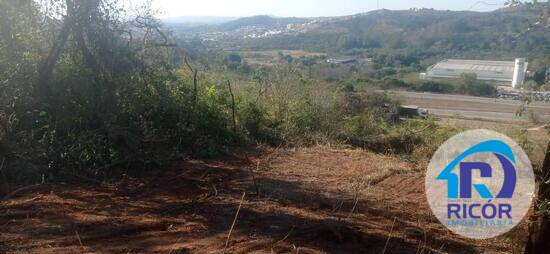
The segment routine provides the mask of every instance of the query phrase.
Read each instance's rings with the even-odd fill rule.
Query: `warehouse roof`
[[[470,60],[465,60],[449,59],[440,62],[434,65],[431,69],[446,69],[470,71],[474,72],[476,71],[480,71],[499,72],[508,73],[509,75],[513,75],[515,65],[515,61],[492,61]]]
[[[473,60],[466,60],[448,59],[437,63],[429,68],[425,76],[429,78],[458,78],[464,73],[475,73],[478,79],[485,80],[490,80],[504,82],[511,82],[513,81],[515,66],[515,61],[495,61]]]

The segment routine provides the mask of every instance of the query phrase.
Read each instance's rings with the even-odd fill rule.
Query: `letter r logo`
[[[507,144],[501,141],[494,140],[490,140],[478,144],[466,150],[458,156],[441,171],[435,180],[444,180],[448,182],[448,198],[472,198],[472,185],[483,199],[491,199],[495,198],[486,185],[482,184],[472,184],[472,171],[479,170],[481,178],[488,178],[492,177],[492,168],[490,164],[482,162],[460,162],[465,158],[473,154],[491,152],[498,158],[502,167],[504,175],[504,180],[502,188],[496,198],[512,198],[514,192],[517,179],[517,175],[516,170],[513,164],[516,162],[513,152]],[[456,173],[452,170],[458,165],[460,172]]]
[[[484,178],[488,178],[492,176],[492,171],[491,167],[488,163],[478,162],[460,162],[460,198],[472,198],[472,171],[476,170],[476,169],[480,171],[480,176]],[[493,197],[486,185],[482,184],[473,184],[474,187],[483,199],[492,199]]]

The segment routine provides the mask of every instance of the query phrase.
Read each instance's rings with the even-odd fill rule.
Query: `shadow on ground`
[[[187,162],[144,179],[125,179],[119,182],[100,186],[83,184],[44,186],[0,203],[0,252],[9,253],[221,253],[223,249],[243,192],[248,193],[241,207],[237,222],[226,250],[231,253],[373,253],[434,253],[443,249],[447,252],[458,253],[473,253],[483,251],[472,243],[446,234],[444,230],[432,229],[428,231],[406,211],[379,206],[378,201],[367,198],[358,199],[338,193],[324,192],[322,186],[315,188],[305,187],[302,183],[270,178],[258,172],[252,174],[248,167],[252,165],[250,160],[228,159],[223,161],[195,161]],[[423,218],[425,224],[434,218]]]

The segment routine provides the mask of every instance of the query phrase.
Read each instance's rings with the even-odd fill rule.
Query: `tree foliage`
[[[141,8],[135,13],[128,13],[120,8],[120,1],[86,0],[49,1],[39,4],[33,1],[0,0],[2,15],[0,48],[1,66],[0,144],[2,148],[0,156],[8,161],[2,175],[8,179],[34,181],[38,179],[58,178],[60,174],[81,174],[112,175],[112,169],[138,169],[148,165],[159,165],[178,157],[183,152],[202,152],[195,148],[205,144],[221,145],[231,142],[233,134],[225,127],[225,117],[216,106],[204,101],[197,102],[193,100],[195,93],[189,82],[177,76],[171,63],[173,43],[148,8]],[[214,96],[203,92],[202,97]]]
[[[314,57],[295,57],[281,53],[277,64],[261,67],[252,67],[237,53],[211,55],[201,44],[191,48],[177,47],[169,31],[164,30],[146,5],[131,13],[121,8],[122,0],[48,0],[38,3],[34,1],[0,0],[0,87],[0,142],[1,180],[34,182],[53,181],[76,175],[86,175],[99,178],[112,177],[127,173],[139,173],[188,156],[211,156],[245,142],[263,142],[276,145],[311,144],[331,140],[373,149],[381,152],[394,151],[411,153],[413,145],[424,142],[417,132],[406,132],[394,121],[397,103],[386,96],[358,88],[353,83],[342,89],[333,89],[312,78]],[[416,56],[404,54],[381,56],[372,64],[385,73],[397,74],[393,67],[377,67],[383,63],[397,66],[418,64]]]

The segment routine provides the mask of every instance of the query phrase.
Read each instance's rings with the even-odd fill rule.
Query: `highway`
[[[431,114],[438,116],[449,117],[461,117],[469,119],[473,119],[508,122],[524,122],[531,121],[532,117],[528,115],[534,115],[539,121],[550,122],[550,103],[538,102],[534,102],[526,107],[526,114],[520,117],[516,115],[522,105],[521,101],[468,96],[430,93],[423,93],[403,91],[390,91],[387,93],[400,100],[403,105],[415,105],[429,110]]]

